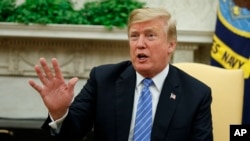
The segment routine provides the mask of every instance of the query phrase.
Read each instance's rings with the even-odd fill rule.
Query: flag
[[[171,93],[170,98],[171,99],[175,100],[176,99],[176,95],[173,93]]]
[[[242,120],[242,124],[250,124],[250,6],[249,8],[250,0],[219,0],[217,14],[216,24],[215,31],[213,37],[213,43],[211,51],[211,65],[221,67],[227,69],[242,69],[244,72],[244,94]],[[249,5],[246,7],[242,7],[242,3],[244,6],[244,2]],[[239,6],[238,2],[241,2]]]

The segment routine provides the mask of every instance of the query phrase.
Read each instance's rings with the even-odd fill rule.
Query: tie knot
[[[152,79],[148,78],[145,78],[143,81],[143,85],[146,87],[148,87],[153,84],[153,83]]]

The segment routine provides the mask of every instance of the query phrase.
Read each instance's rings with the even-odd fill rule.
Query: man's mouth
[[[149,57],[145,54],[138,54],[137,57],[139,60],[143,60]]]

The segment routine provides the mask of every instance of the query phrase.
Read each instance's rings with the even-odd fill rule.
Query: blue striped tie
[[[150,141],[152,124],[152,99],[149,87],[149,86],[154,82],[150,79],[147,78],[143,80],[143,88],[138,103],[136,117],[135,121],[134,136],[134,141]]]

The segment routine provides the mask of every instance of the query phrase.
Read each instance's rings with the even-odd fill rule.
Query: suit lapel
[[[116,129],[117,134],[116,135],[116,140],[119,141],[123,141],[128,140],[129,133],[132,116],[133,105],[134,97],[135,86],[136,80],[136,76],[135,71],[131,65],[130,67],[128,67],[117,81],[116,84]]]
[[[176,73],[175,69],[170,65],[169,73],[164,83],[157,107],[157,108],[153,125],[152,133],[151,137],[152,141],[157,140],[164,140],[164,139],[166,136],[169,125],[176,108],[176,106],[181,96],[178,92],[179,81],[177,76]],[[172,98],[171,96],[172,93]]]
[[[116,81],[116,118],[115,116],[116,122],[116,141],[125,141],[128,139],[130,128],[132,116],[134,99],[134,93],[135,89],[136,77],[135,71],[131,65],[122,73],[120,78]],[[179,81],[176,70],[170,65],[169,73],[164,83],[157,107],[157,109],[153,125],[152,133],[151,137],[152,141],[157,140],[163,140],[166,136],[168,128],[176,108],[176,106],[181,97],[179,93]],[[172,92],[177,98],[170,98]]]

